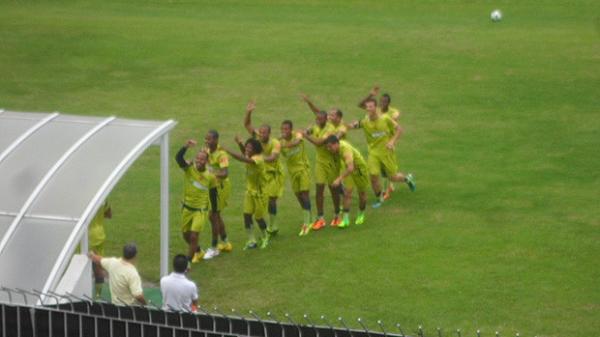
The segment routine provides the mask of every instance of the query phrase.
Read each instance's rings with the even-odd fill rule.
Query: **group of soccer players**
[[[345,124],[342,111],[335,108],[327,112],[318,108],[305,94],[301,97],[315,115],[315,124],[306,129],[294,130],[292,121],[284,120],[281,124],[281,135],[279,139],[272,136],[270,125],[265,124],[255,129],[252,123],[252,115],[256,107],[254,100],[248,103],[243,124],[250,136],[244,141],[236,135],[235,141],[239,149],[233,150],[219,144],[219,133],[215,130],[209,130],[205,137],[205,147],[190,161],[185,159],[186,150],[197,145],[196,141],[189,139],[176,155],[176,161],[185,174],[181,221],[183,236],[188,245],[188,257],[192,263],[215,257],[221,252],[230,252],[233,246],[228,240],[221,212],[226,207],[231,190],[231,185],[228,177],[229,157],[246,164],[246,189],[243,206],[243,218],[248,237],[244,249],[265,248],[269,245],[270,239],[278,233],[277,220],[277,201],[282,196],[286,176],[304,214],[299,236],[306,236],[311,230],[316,231],[326,226],[324,215],[324,194],[326,184],[332,197],[334,213],[330,226],[344,229],[350,225],[350,210],[353,193],[355,189],[359,197],[359,210],[354,222],[358,226],[364,223],[369,184],[376,198],[372,208],[379,208],[393,191],[393,182],[405,182],[412,192],[416,187],[413,175],[399,172],[394,148],[402,132],[397,121],[400,115],[399,110],[390,106],[391,99],[388,94],[381,95],[378,103],[379,88],[375,87],[358,105],[368,113],[360,120]],[[305,139],[316,147],[315,172],[317,215],[313,217],[310,198],[311,175],[310,162],[306,153]],[[367,159],[345,138],[350,129],[362,129],[368,145]],[[198,246],[198,236],[207,220],[212,224],[212,240],[210,249],[204,251]],[[252,227],[255,219],[260,230],[258,240]],[[381,176],[387,181],[387,187],[382,186]]]

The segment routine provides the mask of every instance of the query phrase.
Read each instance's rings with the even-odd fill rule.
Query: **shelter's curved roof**
[[[0,110],[0,286],[45,292],[54,290],[88,224],[107,195],[123,174],[144,150],[170,131],[176,123],[172,121],[147,121],[116,118],[67,115],[56,113],[31,113]],[[0,301],[6,295],[0,293]]]

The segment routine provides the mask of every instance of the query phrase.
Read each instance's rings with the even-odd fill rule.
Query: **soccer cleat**
[[[257,242],[254,240],[249,240],[248,242],[247,240],[245,247],[244,246],[243,250],[256,249],[258,246]]]
[[[267,233],[271,236],[276,236],[278,234],[279,230],[278,228],[267,228]]]
[[[376,208],[375,209],[379,208],[383,205],[383,201],[381,200],[377,200],[376,202],[372,204],[372,208]]]
[[[416,189],[416,183],[412,174],[410,173],[406,175],[405,178],[406,183],[411,191],[414,192]]]
[[[364,222],[365,218],[364,214],[359,214],[356,219],[355,222],[356,225],[362,225]]]
[[[270,236],[267,232],[267,235],[262,238],[260,244],[260,249],[266,249],[269,244],[270,240]]]
[[[346,218],[341,221],[340,222],[337,226],[337,227],[342,229],[347,228],[350,224],[350,223],[349,219]]]
[[[193,263],[198,263],[202,261],[205,254],[205,252],[201,250],[197,252],[196,252],[193,257],[191,261]]]
[[[208,260],[213,258],[219,255],[219,250],[211,247],[206,252],[203,257],[204,260]]]
[[[232,244],[229,242],[222,242],[224,243],[219,243],[217,247],[219,251],[224,252],[231,252],[233,248]]]
[[[310,232],[311,226],[309,225],[304,224],[301,226],[301,230],[298,235],[300,236],[304,236],[308,234]]]
[[[330,225],[331,227],[335,227],[339,226],[342,222],[342,221],[339,215],[336,215],[332,221],[331,221]]]
[[[312,230],[316,230],[315,231],[322,229],[326,224],[325,220],[322,218],[318,218],[312,225]]]

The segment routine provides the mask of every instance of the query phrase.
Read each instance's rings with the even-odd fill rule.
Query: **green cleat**
[[[268,234],[272,237],[277,235],[279,231],[279,229],[277,228],[267,228],[267,230],[266,230]]]
[[[347,228],[350,224],[350,222],[348,218],[344,218],[341,222],[337,227],[342,229]]]
[[[270,239],[270,235],[268,234],[262,238],[260,244],[260,249],[266,249],[269,244]]]
[[[411,191],[414,192],[416,189],[416,183],[412,174],[410,173],[408,174],[407,174],[405,178],[406,182],[406,183]]]
[[[365,218],[364,214],[359,214],[356,219],[355,222],[356,225],[362,225],[364,222]]]
[[[258,246],[256,241],[254,240],[250,240],[248,241],[247,241],[245,246],[244,246],[243,250],[256,249]]]

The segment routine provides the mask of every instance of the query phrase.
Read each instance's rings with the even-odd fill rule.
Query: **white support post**
[[[88,229],[86,229],[84,234],[80,242],[81,252],[81,254],[85,255],[88,253],[89,249],[88,233]]]
[[[161,182],[160,192],[161,194],[160,201],[160,277],[168,275],[169,245],[169,133],[165,133],[161,138],[160,148]]]

